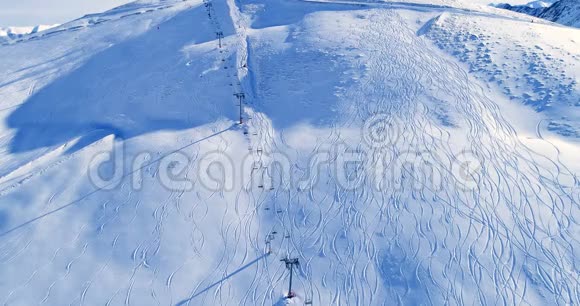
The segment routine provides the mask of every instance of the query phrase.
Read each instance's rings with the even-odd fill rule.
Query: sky
[[[32,26],[42,24],[62,24],[90,13],[101,12],[126,3],[132,2],[132,0],[0,0],[0,27],[13,26]]]
[[[0,27],[15,26],[27,26],[57,24],[62,24],[80,17],[86,14],[92,13],[101,12],[126,3],[132,2],[134,0],[0,0]],[[524,4],[532,0],[465,0],[474,3],[487,4],[494,2],[505,2],[513,4]]]

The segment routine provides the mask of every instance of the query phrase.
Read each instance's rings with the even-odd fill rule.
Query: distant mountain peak
[[[576,0],[561,0],[553,3],[552,5],[550,1],[537,1],[531,2],[525,5],[519,5],[501,4],[495,5],[496,7],[509,10],[534,16],[565,25],[580,28],[580,1]]]
[[[539,17],[555,22],[574,27],[580,27],[580,1],[576,0],[560,0],[542,12]]]

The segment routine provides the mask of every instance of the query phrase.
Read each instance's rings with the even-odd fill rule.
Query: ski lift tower
[[[289,287],[288,293],[286,297],[288,299],[292,298],[296,296],[294,292],[292,290],[293,268],[295,265],[299,265],[299,259],[297,258],[290,259],[286,258],[279,260],[286,264],[286,268],[290,270]]]
[[[242,114],[243,110],[243,103],[245,98],[245,94],[243,93],[237,93],[233,95],[236,96],[238,98],[239,102],[239,123],[240,125],[243,124],[243,118]]]
[[[224,37],[224,35],[222,31],[218,31],[220,32],[216,32],[216,35],[218,39],[219,43],[219,48],[222,48],[222,40]]]

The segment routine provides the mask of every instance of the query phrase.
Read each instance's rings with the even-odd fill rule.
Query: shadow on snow
[[[65,143],[78,137],[82,138],[71,151],[75,151],[108,134],[114,134],[120,138],[129,138],[159,130],[176,130],[189,128],[215,121],[219,117],[235,118],[235,108],[229,91],[220,90],[218,83],[226,87],[226,72],[217,68],[208,73],[202,73],[219,61],[214,27],[210,22],[204,7],[200,5],[179,14],[139,36],[119,43],[93,56],[75,70],[42,88],[6,119],[7,126],[17,130],[10,147],[11,152],[22,152]],[[227,24],[221,22],[224,35],[232,35],[234,31],[231,21]],[[190,66],[186,64],[190,55],[197,60]]]

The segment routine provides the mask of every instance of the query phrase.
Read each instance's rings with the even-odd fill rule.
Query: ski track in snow
[[[335,214],[319,211],[315,213],[338,217],[334,221],[342,220],[343,228],[330,238],[316,240],[311,248],[323,248],[320,241],[331,241],[334,258],[326,259],[325,263],[340,263],[335,269],[332,278],[344,280],[342,286],[334,289],[329,301],[340,301],[346,304],[366,305],[376,303],[372,298],[377,293],[371,284],[379,282],[377,274],[369,281],[367,273],[368,262],[374,262],[376,268],[383,263],[371,233],[381,225],[364,220],[364,216],[373,216],[373,209],[365,206],[380,199],[396,207],[411,202],[422,205],[391,212],[392,207],[379,207],[379,216],[389,221],[382,232],[393,236],[389,239],[380,239],[384,250],[389,245],[399,245],[404,241],[409,244],[406,253],[399,263],[418,262],[416,270],[425,269],[430,279],[412,279],[405,282],[427,282],[423,286],[439,289],[442,295],[426,294],[432,303],[449,302],[468,304],[476,301],[513,304],[524,302],[526,283],[539,281],[521,273],[533,273],[528,269],[537,269],[542,276],[539,286],[552,294],[556,304],[577,302],[578,277],[574,267],[573,232],[577,223],[567,216],[573,215],[578,204],[570,195],[570,190],[563,190],[558,177],[574,175],[567,168],[531,151],[519,142],[513,129],[498,112],[498,108],[469,78],[462,69],[448,60],[426,56],[432,48],[419,39],[394,13],[387,16],[373,17],[365,29],[358,32],[363,41],[371,41],[375,49],[368,60],[369,70],[374,72],[361,92],[383,91],[371,96],[386,98],[372,105],[375,109],[365,109],[370,103],[357,103],[358,118],[346,118],[341,122],[352,122],[380,113],[389,114],[400,136],[395,148],[423,148],[417,151],[440,154],[434,159],[441,164],[440,172],[453,162],[449,133],[432,123],[429,105],[415,103],[426,90],[420,80],[451,94],[449,104],[455,109],[456,117],[469,127],[468,142],[477,159],[485,163],[484,174],[475,182],[479,189],[471,194],[462,194],[449,190],[422,190],[418,196],[414,190],[402,190],[390,195],[366,195],[363,190],[351,195],[345,191]],[[311,235],[307,233],[293,234],[296,250],[309,264],[314,259],[301,252]],[[394,291],[390,297],[405,304],[414,302],[408,283],[400,292]],[[341,245],[337,240],[340,231],[352,233],[349,240],[364,245]],[[288,220],[294,226],[291,231],[310,230],[324,236],[324,228],[300,227],[295,220]],[[400,232],[398,226],[416,222],[415,233]],[[300,216],[300,208],[293,205],[287,216]],[[542,217],[544,213],[560,226],[545,224]],[[426,236],[424,227],[435,233],[444,233],[444,237]],[[401,54],[390,48],[393,44],[412,54]],[[491,283],[493,292],[484,292],[481,283]],[[544,170],[535,165],[538,159],[549,164]],[[468,224],[467,228],[454,230],[455,223]],[[385,29],[395,29],[399,32],[384,36]],[[421,260],[419,254],[423,248],[430,252]],[[500,204],[510,204],[500,212],[495,211]],[[443,268],[439,258],[448,258],[449,262]],[[449,236],[457,244],[453,247],[447,246]],[[464,296],[462,290],[480,290]],[[313,201],[293,199],[293,204]],[[355,97],[350,100],[363,102],[365,97]],[[333,126],[339,137],[342,126]],[[393,84],[396,88],[386,88],[380,84]],[[361,284],[354,293],[351,284]],[[410,174],[401,173],[401,181]],[[385,190],[397,190],[395,181],[393,187]],[[437,219],[446,223],[432,224]],[[399,156],[401,152],[392,152],[392,156]],[[357,50],[369,49],[356,45]],[[397,41],[384,41],[388,37]],[[317,209],[325,206],[320,202]],[[442,202],[450,207],[441,207]]]
[[[573,170],[527,147],[482,88],[459,66],[414,32],[394,10],[377,7],[342,11],[319,11],[306,16],[289,31],[307,28],[310,34],[296,37],[295,47],[304,52],[304,63],[283,62],[274,73],[289,75],[293,65],[317,65],[307,52],[338,53],[351,60],[344,69],[360,75],[357,82],[343,84],[336,117],[324,127],[311,127],[317,144],[309,148],[292,147],[292,129],[280,130],[268,115],[268,104],[286,94],[260,91],[276,81],[266,75],[270,59],[264,50],[252,47],[269,39],[252,26],[252,17],[245,0],[209,1],[203,2],[215,32],[226,31],[225,22],[232,22],[236,33],[224,38],[222,48],[213,49],[221,73],[229,79],[226,90],[246,93],[245,116],[243,146],[230,135],[219,135],[209,140],[216,151],[227,153],[247,147],[252,159],[252,181],[235,191],[174,191],[163,193],[152,206],[126,182],[102,200],[92,224],[72,223],[68,243],[50,246],[44,253],[52,255],[28,266],[19,281],[9,284],[0,301],[3,305],[19,304],[19,299],[34,289],[33,302],[44,305],[69,304],[141,305],[147,300],[149,304],[226,305],[278,305],[287,284],[287,270],[278,260],[287,256],[300,258],[301,264],[295,272],[295,289],[302,299],[312,299],[314,305],[515,304],[578,304],[580,287],[577,265],[578,200],[573,193],[580,184]],[[388,146],[368,150],[369,164],[395,171],[377,183],[369,166],[350,168],[341,173],[362,185],[352,191],[339,185],[333,168],[325,165],[314,175],[307,173],[308,158],[340,143],[359,151],[369,147],[356,135],[366,120],[382,113],[388,126],[396,131]],[[31,256],[34,230],[26,228],[1,239],[0,267],[14,264],[23,253]],[[472,182],[478,188],[462,191],[452,167],[460,150],[468,150],[483,166]],[[292,156],[291,174],[305,178],[299,188],[283,186],[273,156],[278,151]],[[431,161],[441,185],[432,186],[407,165],[421,166]],[[271,254],[237,275],[231,276],[238,268],[265,254],[265,237],[276,231]],[[81,150],[32,173],[24,185],[81,154]],[[53,190],[43,211],[51,210],[63,195],[59,190]],[[156,170],[147,169],[143,185],[155,184]],[[194,162],[204,153],[195,147],[187,153]],[[176,259],[170,249],[179,247],[189,252]],[[315,19],[327,20],[338,17],[345,22],[327,25]],[[16,191],[20,185],[1,190],[1,197]],[[173,223],[186,224],[184,232],[168,232],[177,228]],[[291,1],[296,6],[308,6],[312,3]],[[327,158],[333,161],[339,152],[331,152]],[[344,35],[329,36],[330,28]],[[280,51],[278,61],[290,60]],[[216,221],[210,229],[204,219]],[[193,176],[192,165],[183,172]],[[437,103],[445,103],[445,112],[438,108]],[[148,230],[136,236],[131,230]],[[203,290],[222,279],[218,286]],[[237,101],[232,95],[232,109]],[[139,16],[140,12],[122,16]]]

